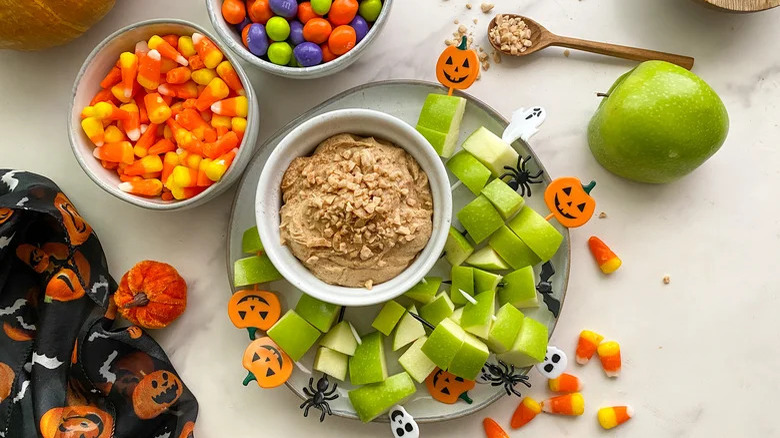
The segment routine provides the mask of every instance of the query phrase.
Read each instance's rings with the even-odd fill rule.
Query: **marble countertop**
[[[609,215],[573,232],[572,282],[552,343],[572,353],[579,330],[589,327],[621,342],[625,371],[617,380],[607,380],[597,365],[573,369],[585,380],[586,414],[580,419],[541,417],[521,431],[528,436],[596,436],[602,434],[594,415],[599,406],[628,403],[635,407],[636,419],[613,432],[621,437],[778,436],[775,401],[780,383],[780,343],[776,342],[780,287],[772,277],[780,266],[780,150],[777,145],[780,59],[776,43],[780,37],[780,9],[753,15],[731,15],[705,8],[690,0],[495,0],[497,12],[521,12],[558,33],[696,56],[695,70],[719,92],[731,115],[731,134],[720,152],[692,175],[671,185],[649,186],[622,181],[600,168],[588,151],[584,128],[599,102],[594,92],[604,91],[633,63],[586,54],[552,49],[525,59],[508,59],[486,71],[469,92],[508,116],[517,106],[542,105],[549,111],[547,121],[531,144],[552,175],[575,175],[598,180],[598,208]],[[299,399],[285,388],[262,391],[241,386],[245,372],[239,363],[247,338],[233,327],[224,313],[229,291],[225,260],[226,229],[234,190],[202,207],[182,213],[155,213],[132,207],[102,191],[81,171],[69,148],[65,126],[72,82],[85,57],[99,41],[119,27],[148,18],[177,17],[210,26],[203,1],[181,0],[121,0],[106,18],[73,44],[41,53],[0,52],[0,133],[0,165],[43,173],[62,187],[101,237],[113,274],[118,277],[140,259],[165,260],[178,267],[190,286],[189,308],[179,322],[154,334],[201,403],[196,435],[203,437],[231,437],[309,435],[341,437],[391,436],[386,424],[365,425],[333,416],[322,425],[314,418],[302,418]],[[310,107],[350,87],[375,80],[406,78],[435,80],[432,65],[459,20],[473,30],[482,46],[488,18],[477,6],[467,11],[464,0],[397,0],[384,34],[352,68],[334,77],[300,83],[249,70],[262,110],[261,140]],[[507,396],[483,412],[460,420],[422,426],[423,437],[483,436],[481,419],[489,415],[506,424],[518,401]],[[592,233],[603,237],[624,260],[624,267],[609,279],[599,274],[584,243]],[[534,396],[546,397],[545,383],[533,372]]]

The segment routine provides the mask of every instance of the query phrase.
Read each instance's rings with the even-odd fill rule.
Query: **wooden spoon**
[[[531,54],[551,46],[557,46],[575,49],[637,61],[660,60],[669,62],[690,70],[694,64],[694,58],[685,56],[643,49],[560,36],[552,33],[535,21],[523,16],[512,14],[500,14],[505,17],[522,19],[531,31],[530,39],[533,44],[523,52],[519,52],[514,55],[507,51],[501,50],[500,46],[490,37],[492,29],[496,28],[496,17],[492,19],[488,27],[488,38],[492,46],[501,53],[512,56],[523,56]]]

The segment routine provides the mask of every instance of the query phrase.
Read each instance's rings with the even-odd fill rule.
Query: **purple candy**
[[[264,25],[257,23],[253,23],[250,27],[247,36],[247,45],[251,53],[259,57],[264,56],[267,52],[269,45],[267,34]]]
[[[311,42],[305,42],[295,46],[293,53],[296,60],[301,66],[306,67],[317,65],[321,63],[323,58],[322,50],[319,45]]]
[[[239,33],[242,32],[245,27],[253,23],[252,22],[248,17],[245,17],[243,21],[235,26]]]
[[[356,33],[356,42],[359,42],[365,37],[369,30],[368,24],[364,18],[357,14],[350,24],[351,28],[352,26]]]
[[[292,18],[296,16],[298,8],[298,4],[296,0],[270,0],[269,3],[271,10],[276,14],[283,17],[288,18]]]
[[[290,22],[290,33],[289,40],[292,44],[292,45],[296,46],[304,42],[305,40],[303,36],[303,24],[296,20]]]

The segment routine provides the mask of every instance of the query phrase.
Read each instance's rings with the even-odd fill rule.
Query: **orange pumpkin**
[[[438,401],[447,404],[455,404],[459,398],[471,405],[472,401],[468,396],[467,392],[475,387],[475,381],[463,379],[437,367],[425,380],[426,388],[433,398]]]
[[[263,337],[252,342],[246,349],[243,356],[242,365],[250,372],[243,383],[245,387],[254,379],[261,388],[275,388],[285,383],[291,376],[293,369],[293,361],[271,338]]]
[[[114,419],[109,414],[93,406],[68,406],[70,407],[52,408],[41,417],[40,424],[40,431],[43,438],[108,438],[112,436]]]
[[[8,208],[0,208],[0,224],[2,224],[9,220],[13,214],[13,210],[12,210]]]
[[[194,438],[194,426],[195,426],[194,422],[190,421],[183,426],[181,434],[180,433],[179,438]]]
[[[181,315],[186,307],[187,284],[173,267],[167,264],[153,261],[142,261],[129,270],[122,278],[118,289],[114,295],[114,300],[121,315],[132,323],[148,329],[162,328],[167,326]]]
[[[170,371],[160,370],[144,376],[138,383],[133,391],[132,398],[133,407],[136,414],[140,419],[148,419],[155,418],[176,403],[183,392],[183,384],[179,378]]]
[[[232,295],[228,305],[228,312],[231,322],[238,328],[248,328],[250,340],[254,340],[256,330],[267,330],[279,320],[281,313],[281,305],[277,296],[271,292],[255,290],[241,290]]]
[[[447,47],[442,53],[437,61],[436,70],[437,80],[450,90],[455,89],[468,89],[476,80],[479,74],[480,64],[476,52],[468,48],[467,36],[463,36],[460,45]]]
[[[20,327],[16,327],[12,325],[8,322],[3,322],[3,330],[7,337],[15,341],[20,342],[29,341],[34,338],[35,330],[30,330]]]
[[[70,201],[63,193],[58,193],[54,200],[54,204],[61,214],[63,223],[66,229],[71,244],[78,247],[88,239],[92,232],[91,226],[87,223],[84,220]]]
[[[131,339],[138,339],[142,336],[143,332],[142,331],[139,327],[135,326],[131,326],[127,328],[127,331]]]
[[[18,246],[16,250],[16,254],[19,259],[33,269],[36,273],[42,273],[48,269],[49,265],[49,257],[47,253],[38,247],[25,243]]]
[[[573,228],[581,226],[588,222],[591,218],[595,210],[596,202],[589,194],[596,184],[593,180],[586,186],[582,185],[581,181],[577,178],[573,177],[562,177],[552,181],[545,191],[544,198],[546,204],[551,211],[552,215],[564,226],[568,228]]]
[[[69,251],[66,245],[52,242],[43,245],[43,251],[48,254],[50,264],[56,266],[57,271],[50,279],[47,285],[45,293],[45,302],[58,301],[70,301],[78,299],[85,295],[85,287],[90,283],[90,267],[89,263],[83,255],[79,251],[75,251],[70,259],[68,256]]]
[[[0,362],[0,403],[11,394],[12,389],[15,378],[15,374],[12,368],[6,364]]]
[[[117,376],[113,385],[114,390],[128,399],[132,399],[135,388],[144,376],[152,374],[155,370],[154,362],[148,354],[144,352],[137,351],[124,356],[116,361],[112,367],[112,372]]]

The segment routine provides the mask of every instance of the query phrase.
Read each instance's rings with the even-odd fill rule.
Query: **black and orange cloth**
[[[0,438],[106,438],[110,437],[191,438],[198,409],[197,401],[181,380],[161,347],[139,327],[114,328],[115,310],[111,296],[118,286],[109,274],[101,244],[88,223],[82,218],[69,200],[51,180],[29,172],[0,170],[0,357]]]

